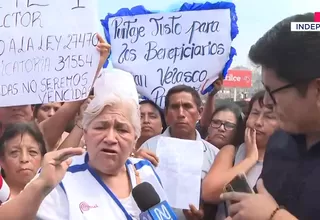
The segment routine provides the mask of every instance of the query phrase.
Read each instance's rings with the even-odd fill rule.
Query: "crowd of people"
[[[111,89],[104,93],[100,91],[90,95],[88,99],[74,102],[5,107],[0,108],[1,135],[0,142],[0,164],[2,177],[0,183],[0,219],[9,220],[29,220],[132,219],[138,219],[141,212],[131,194],[133,188],[143,182],[149,182],[155,189],[161,199],[167,197],[155,168],[162,162],[157,155],[160,137],[169,137],[201,142],[203,146],[203,155],[201,181],[201,198],[198,204],[190,204],[189,210],[173,209],[178,219],[195,220],[320,220],[320,209],[317,203],[320,195],[318,172],[320,172],[320,156],[318,146],[320,142],[320,61],[320,34],[316,32],[290,32],[291,22],[312,22],[314,13],[307,13],[286,18],[274,26],[251,47],[249,57],[254,64],[262,66],[262,80],[265,90],[257,92],[246,105],[240,106],[236,103],[215,104],[216,95],[223,85],[223,78],[214,81],[214,89],[203,104],[197,91],[188,85],[178,85],[171,88],[165,98],[165,106],[163,110],[150,100],[139,101],[137,92],[127,94]],[[225,186],[240,173],[245,173],[249,184],[256,193],[236,192],[225,192]],[[101,74],[101,69],[110,52],[110,46],[99,36],[100,63],[95,75]],[[125,78],[131,73],[118,71]],[[108,79],[108,71],[102,71]]]

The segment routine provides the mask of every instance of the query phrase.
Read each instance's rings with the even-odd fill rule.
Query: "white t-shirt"
[[[133,199],[132,195],[131,193],[129,197],[124,199],[120,199],[120,201],[124,207],[131,216],[133,219],[134,220],[139,220],[139,216],[141,212],[139,208],[134,200],[134,197]]]

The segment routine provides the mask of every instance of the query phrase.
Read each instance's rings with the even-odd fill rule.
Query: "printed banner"
[[[223,83],[223,86],[229,88],[251,88],[252,84],[252,71],[250,70],[236,70],[232,69],[234,70],[229,70],[227,75]]]

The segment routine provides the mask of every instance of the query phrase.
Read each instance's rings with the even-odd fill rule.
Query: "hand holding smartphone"
[[[250,193],[254,193],[254,191],[250,186],[248,182],[245,174],[244,173],[240,173],[224,187],[224,192],[237,192]]]
[[[223,190],[225,192],[238,192],[254,194],[255,193],[253,189],[251,188],[249,184],[246,175],[243,173],[241,173],[239,174],[227,184],[225,186]],[[229,216],[228,209],[229,204],[230,204],[234,203],[232,201],[228,201],[224,203],[225,213],[226,217]]]

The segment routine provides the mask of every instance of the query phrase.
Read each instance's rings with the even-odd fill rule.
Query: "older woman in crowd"
[[[41,174],[32,180],[24,189],[21,193],[14,198],[0,205],[0,213],[1,219],[12,220],[34,220],[38,209],[40,205],[43,200],[57,184],[58,184],[65,174],[68,168],[71,163],[71,157],[76,155],[80,155],[83,153],[83,149],[79,148],[70,148],[51,152],[46,154],[44,157],[42,165]],[[0,190],[0,201],[6,201],[6,198],[3,198],[3,187],[6,183],[1,179],[2,177],[0,175],[0,183],[2,183],[2,187]]]
[[[48,195],[42,204],[37,215],[38,219],[47,220],[72,220],[90,219],[95,220],[100,217],[110,220],[135,219],[139,218],[140,211],[131,194],[132,189],[141,182],[147,181],[153,185],[162,200],[165,196],[160,181],[154,171],[151,164],[147,161],[128,157],[133,151],[137,140],[140,135],[140,117],[138,97],[132,75],[122,71],[113,69],[108,73],[105,76],[110,85],[105,85],[105,90],[110,90],[103,93],[97,93],[86,109],[83,118],[84,139],[86,143],[87,153],[81,156],[73,158],[73,162],[66,175],[59,185]],[[130,87],[136,91],[128,91]]]
[[[7,126],[0,140],[0,164],[2,169],[1,172],[4,178],[10,189],[11,193],[11,198],[19,194],[35,175],[40,167],[41,163],[43,157],[46,152],[45,143],[42,134],[34,122],[30,122],[28,123],[18,123],[12,124]]]

